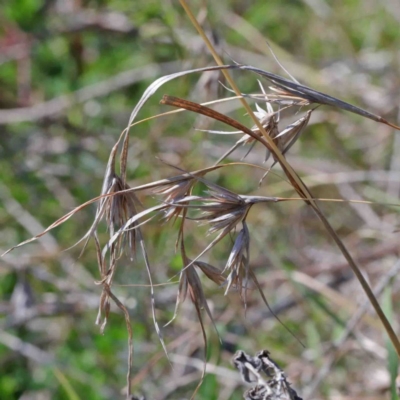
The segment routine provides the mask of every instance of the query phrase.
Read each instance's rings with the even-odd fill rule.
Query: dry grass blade
[[[286,107],[295,106],[300,106],[298,107],[306,106],[310,104],[310,102],[302,97],[296,96],[288,92],[273,86],[268,88],[274,93],[269,93],[268,96],[259,80],[258,81],[259,85],[262,91],[262,94],[249,94],[241,93],[241,96],[235,96],[238,98],[248,98],[258,100],[265,100],[267,104],[267,109],[270,103],[274,103],[282,105],[286,105]],[[230,92],[235,93],[235,91],[231,89],[224,85],[221,85]],[[234,64],[240,68],[241,64]],[[206,103],[201,105],[207,105]],[[256,115],[256,111],[254,114]]]
[[[297,336],[290,330],[274,312],[268,302],[260,285],[256,276],[253,271],[249,268],[249,274],[251,278],[256,286],[262,298],[264,303],[267,307],[269,311],[280,324],[285,328],[287,332],[297,340],[301,346],[305,348],[305,346]]]
[[[332,369],[333,365],[342,354],[341,349],[343,345],[364,315],[371,306],[368,300],[359,306],[357,310],[348,321],[345,329],[337,339],[332,344],[335,351],[325,357],[324,363],[316,374],[310,385],[305,392],[308,398],[314,396],[314,393],[317,388],[330,372]],[[375,296],[379,296],[387,288],[391,280],[396,279],[400,272],[400,260],[398,260],[389,271],[388,271],[382,276],[374,289]]]
[[[156,317],[155,308],[155,304],[154,287],[150,268],[150,264],[147,252],[144,241],[140,230],[139,232],[139,241],[142,252],[144,258],[146,269],[148,276],[150,285],[151,305],[153,323],[160,342],[168,360],[169,360],[168,352],[166,348],[165,343],[163,339],[161,330],[158,324]]]
[[[151,84],[146,90],[132,112],[129,119],[127,130],[127,132],[135,119],[138,113],[145,103],[161,86],[170,81],[179,77],[189,74],[199,72],[212,71],[224,69],[235,69],[238,67],[234,65],[227,65],[222,67],[221,66],[207,67],[199,68],[180,72],[164,76],[158,79]]]
[[[133,334],[128,310],[127,309],[112,292],[108,286],[105,286],[105,291],[106,289],[108,295],[122,311],[124,315],[128,334],[128,360],[127,383],[127,400],[131,400],[131,375],[132,371],[133,353]]]
[[[394,128],[400,131],[400,127],[389,122],[380,116],[371,113],[363,109],[324,93],[320,92],[308,87],[286,79],[278,75],[251,66],[243,65],[238,65],[238,69],[246,70],[257,73],[267,79],[272,83],[283,91],[283,94],[288,94],[305,99],[310,103],[316,104],[327,105],[354,113],[377,122],[385,124]]]
[[[250,129],[245,126],[237,121],[227,116],[209,108],[201,105],[197,103],[186,100],[172,96],[164,95],[160,103],[176,107],[183,108],[190,111],[204,115],[224,123],[245,133],[249,136],[265,145],[266,147],[270,147],[266,141],[264,137],[258,135]]]
[[[25,245],[34,241],[40,238],[50,231],[58,226],[59,226],[65,222],[73,216],[80,210],[85,206],[83,205],[82,205],[78,207],[66,214],[62,217],[49,226],[42,232],[38,234],[33,237],[26,240],[10,248],[4,252],[1,256],[2,257],[6,255],[15,249]],[[94,202],[95,201],[91,201],[90,204]]]

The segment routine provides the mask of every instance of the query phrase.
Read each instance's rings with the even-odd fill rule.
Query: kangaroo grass
[[[246,220],[253,206],[260,203],[272,207],[274,203],[285,201],[303,201],[312,208],[354,272],[400,357],[400,343],[392,327],[385,316],[374,294],[345,246],[320,209],[318,201],[350,201],[339,199],[316,199],[285,158],[292,146],[304,132],[316,107],[327,106],[350,112],[400,130],[397,126],[376,115],[331,96],[253,66],[236,64],[225,66],[184,0],[180,0],[182,6],[213,55],[218,65],[179,72],[161,77],[149,85],[132,111],[128,123],[110,152],[100,195],[77,207],[50,225],[46,230],[10,249],[5,253],[39,238],[54,228],[62,224],[90,204],[97,203],[96,213],[92,224],[86,233],[76,244],[84,242],[83,251],[91,238],[95,241],[100,276],[97,284],[102,287],[97,322],[102,333],[107,325],[111,302],[115,302],[124,315],[128,333],[128,348],[127,398],[131,393],[131,371],[133,356],[133,334],[128,310],[112,291],[118,264],[124,252],[131,263],[137,263],[137,252],[141,253],[148,278],[153,322],[164,352],[168,354],[157,319],[154,290],[157,284],[153,283],[151,260],[146,247],[146,236],[141,229],[150,221],[158,217],[166,225],[178,224],[178,230],[175,250],[180,252],[182,262],[174,314],[170,322],[177,316],[179,306],[187,297],[193,303],[205,344],[204,359],[207,352],[207,340],[203,317],[204,311],[215,325],[202,285],[198,271],[219,287],[224,287],[225,294],[235,289],[238,293],[246,310],[248,285],[252,283],[258,290],[265,304],[271,310],[254,272],[250,266],[250,229]],[[240,133],[244,135],[213,166],[188,172],[176,167],[180,171],[179,175],[132,187],[127,182],[130,129],[142,122],[188,110],[221,122],[236,130],[232,132],[218,131],[207,131],[211,133],[223,134]],[[148,99],[165,83],[188,74],[220,70],[236,96],[201,104],[167,95],[162,98],[161,103],[178,109],[138,121],[134,121]],[[279,164],[288,181],[299,197],[288,198],[255,196],[239,194],[212,182],[207,175],[215,171],[225,169],[235,165],[261,169],[265,173],[264,178],[275,164]],[[272,155],[272,164],[268,169],[259,165],[240,162],[221,164],[240,145],[254,145],[258,143],[263,146],[267,153],[264,162]],[[259,81],[261,94],[247,94],[241,93],[228,70],[251,72],[265,79],[272,85],[268,93]],[[192,258],[185,244],[189,225],[208,225],[208,235],[214,236],[204,250]],[[252,122],[251,128],[224,114],[218,112],[207,106],[236,99],[241,102]],[[232,237],[232,247],[225,265],[219,268],[200,259],[203,255],[227,237]],[[293,109],[299,112],[305,107],[310,108],[294,122],[283,129],[279,129],[279,114],[284,109]],[[137,192],[144,192],[144,204],[149,196],[156,197],[159,204],[146,208],[138,198]],[[106,223],[109,237],[105,244],[100,243],[98,232],[101,221]],[[249,106],[247,99],[255,102],[256,112]],[[205,368],[194,395],[200,386],[205,374]],[[264,111],[257,102],[263,102],[267,105]],[[358,203],[377,204],[369,201],[353,201]]]
[[[265,145],[274,155],[295,189],[313,209],[340,250],[359,281],[369,300],[379,317],[394,347],[399,358],[400,358],[400,342],[391,325],[382,310],[379,303],[367,282],[345,246],[317,205],[309,191],[300,178],[285,159],[279,148],[275,144],[253,112],[246,101],[243,97],[240,100],[246,110],[260,130],[266,141]],[[330,96],[273,74],[253,67],[237,65],[237,68],[254,72],[266,78],[278,88],[278,92],[290,99],[291,96],[307,100],[312,104],[328,105],[357,114],[400,130],[400,128],[381,117],[368,112],[362,109]],[[192,23],[204,41],[219,66],[223,67],[223,63],[210,41],[207,37],[188,6],[185,0],[179,0]],[[222,71],[227,81],[238,96],[242,95],[225,67]],[[245,133],[253,137],[248,128]],[[236,126],[232,125],[237,129],[241,129]]]

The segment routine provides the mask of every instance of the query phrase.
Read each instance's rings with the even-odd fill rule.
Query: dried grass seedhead
[[[165,196],[164,203],[170,205],[166,209],[164,213],[164,218],[168,221],[172,219],[176,220],[183,213],[186,208],[184,207],[189,203],[185,202],[182,202],[182,200],[191,194],[193,188],[197,181],[195,176],[189,176],[191,175],[184,177],[183,176],[182,180],[173,182],[169,185],[166,185],[160,188],[156,188],[156,189],[152,191],[156,194],[163,195]]]
[[[196,266],[203,272],[208,279],[219,285],[221,285],[225,282],[225,278],[224,277],[219,269],[207,263],[201,261],[198,261],[194,262],[195,267]]]
[[[301,117],[281,131],[279,131],[280,109],[281,105],[285,105],[284,109],[291,108],[296,106],[296,109],[310,104],[309,101],[291,96],[287,93],[275,87],[269,87],[274,92],[271,94],[266,92],[260,81],[258,81],[262,94],[244,95],[245,96],[256,99],[255,105],[256,109],[253,113],[263,128],[266,135],[272,139],[274,143],[281,152],[284,155],[297,140],[299,136],[308,123],[313,110],[309,110],[305,115]],[[215,163],[218,164],[234,151],[241,145],[251,144],[250,148],[243,158],[245,158],[253,148],[256,143],[258,137],[263,137],[259,125],[255,125],[250,129],[256,136],[252,136],[245,134]],[[218,134],[229,134],[240,133],[241,131],[232,132],[222,131],[205,130],[206,132]],[[257,102],[261,100],[265,100],[266,108],[261,108]],[[270,155],[270,151],[267,147],[264,163],[267,161]],[[279,103],[279,110],[274,110],[271,103]],[[274,164],[278,161],[274,154]],[[288,99],[290,96],[290,102]]]
[[[282,153],[285,154],[296,141],[301,133],[308,124],[313,110],[309,110],[305,115],[298,119],[296,121],[289,125],[276,136],[275,135],[274,140]]]
[[[117,261],[120,256],[121,250],[126,243],[131,259],[135,257],[137,243],[139,239],[140,232],[135,229],[137,222],[132,223],[133,229],[123,230],[124,225],[137,214],[136,204],[139,202],[134,193],[126,190],[130,189],[114,171],[114,168],[108,168],[104,181],[102,197],[98,206],[95,220],[90,230],[85,236],[89,238],[93,236],[95,240],[100,279],[96,284],[104,286],[100,298],[99,312],[95,323],[101,325],[100,331],[103,332],[107,323],[112,295],[111,288],[117,265]],[[111,238],[117,235],[117,240],[106,246],[102,253],[97,234],[97,228],[99,223],[103,217],[106,221]],[[110,250],[109,261],[106,263],[105,254],[105,250]],[[122,233],[118,236],[117,231]]]
[[[225,293],[226,294],[233,285],[240,293],[245,305],[246,303],[246,291],[249,274],[249,257],[250,235],[246,222],[243,220],[243,227],[236,238],[229,257],[224,269],[223,272],[230,271],[225,282],[227,286]]]
[[[110,310],[111,300],[124,312],[129,337],[129,353],[127,383],[129,397],[130,391],[130,370],[132,362],[132,336],[128,312],[111,290],[113,279],[122,248],[127,245],[131,258],[135,255],[136,247],[140,247],[149,280],[152,314],[155,328],[166,353],[166,349],[156,320],[154,290],[149,259],[141,231],[141,226],[153,217],[141,223],[141,219],[151,214],[164,211],[167,220],[183,216],[178,241],[181,245],[183,267],[180,277],[177,305],[189,295],[195,307],[201,326],[203,335],[206,340],[202,317],[202,309],[212,318],[197,271],[198,267],[209,279],[218,284],[226,283],[226,291],[233,287],[237,288],[245,302],[247,280],[252,279],[268,308],[268,304],[249,262],[250,234],[245,220],[252,204],[279,200],[240,195],[205,180],[203,172],[214,170],[221,166],[214,166],[197,173],[190,173],[131,189],[126,183],[129,143],[129,131],[141,109],[150,97],[165,83],[188,74],[209,71],[222,72],[256,125],[251,129],[232,118],[203,105],[166,95],[161,102],[179,108],[176,112],[188,110],[226,124],[237,131],[230,132],[244,135],[217,163],[243,144],[260,142],[274,157],[273,165],[278,162],[293,188],[316,213],[350,265],[375,309],[399,355],[400,351],[400,342],[364,277],[339,237],[331,226],[308,189],[286,159],[285,155],[304,130],[310,120],[311,110],[281,131],[278,126],[280,107],[295,107],[296,112],[303,106],[328,106],[348,111],[400,130],[397,126],[376,115],[331,96],[264,70],[248,65],[224,65],[188,8],[184,8],[199,31],[217,61],[218,66],[194,69],[163,76],[152,83],[146,90],[132,112],[128,125],[111,151],[100,196],[76,208],[55,222],[42,232],[7,251],[37,239],[66,221],[79,211],[97,200],[99,204],[93,224],[82,240],[94,237],[100,272],[99,284],[102,288],[97,322],[104,329]],[[290,387],[283,373],[265,351],[251,358],[242,352],[235,357],[235,363],[246,382],[256,382],[256,386],[246,393],[246,400],[265,400],[280,399],[301,400]],[[216,237],[201,254],[191,261],[185,254],[183,231],[188,212],[196,213],[192,219],[209,225],[209,233],[217,233]],[[240,222],[242,227],[234,242],[230,255],[223,271],[227,276],[226,280],[220,270],[198,259],[225,236],[234,232]],[[256,74],[269,82],[271,90],[268,94],[260,84],[262,94],[252,95],[241,94],[227,70],[247,71]],[[153,189],[155,193],[166,196],[162,204],[137,212],[139,202],[133,191]],[[111,238],[102,250],[97,235],[98,225],[102,219],[106,221]],[[208,193],[197,197],[192,194],[194,185],[200,181],[208,187]],[[265,111],[257,104],[255,114],[247,103],[245,97],[267,102]],[[120,173],[116,174],[116,156],[121,144]],[[274,111],[272,104],[276,104],[279,109]],[[109,259],[104,257],[109,251]]]
[[[264,88],[259,81],[259,85],[266,101],[266,110],[263,109],[256,104],[257,111],[253,113],[257,117],[264,128],[267,134],[273,141],[282,154],[284,155],[297,140],[301,133],[307,125],[311,116],[313,110],[309,110],[305,115],[301,117],[281,131],[280,132],[278,126],[280,110],[278,110],[278,113],[274,111],[270,103],[274,102],[280,105],[286,105],[286,108],[290,108],[294,106],[298,106],[302,107],[310,104],[307,100],[292,98],[288,101],[289,94],[279,89],[272,87],[269,88],[275,92],[267,95]],[[255,126],[251,129],[260,136],[261,134],[260,130]],[[267,156],[265,162],[268,158],[270,153],[267,149]],[[274,155],[275,164],[277,160]]]
[[[266,101],[266,111],[262,108],[256,103],[255,103],[257,111],[253,112],[258,119],[268,135],[272,138],[275,138],[279,133],[278,129],[279,117],[279,111],[275,112],[268,100],[266,96],[267,103]],[[250,129],[259,136],[261,136],[261,133],[258,127],[255,125]],[[255,140],[247,135],[244,135],[253,141]]]
[[[119,176],[115,175],[112,180],[107,193],[112,195],[105,199],[104,207],[105,217],[110,234],[111,237],[130,220],[134,216],[137,214],[137,204],[141,204],[140,203],[133,191],[126,191],[130,188],[128,184],[124,183]],[[138,223],[134,222],[131,228],[124,231],[119,242],[118,248],[122,248],[126,243],[131,259],[133,259],[136,251],[136,247],[138,240],[138,232],[135,228]],[[122,193],[118,192],[125,191]]]
[[[252,204],[246,201],[239,195],[215,185],[209,193],[210,197],[203,199],[203,204],[198,207],[202,212],[203,215],[195,219],[199,221],[203,221],[210,225],[209,232],[211,234],[219,231],[221,238],[233,230],[246,216]]]
[[[183,238],[181,239],[181,251],[182,261],[185,267],[181,270],[179,281],[179,285],[174,315],[170,322],[167,325],[171,323],[176,318],[179,306],[187,297],[188,292],[192,302],[195,307],[197,316],[200,323],[204,339],[206,346],[206,338],[201,311],[204,309],[215,327],[214,321],[205,296],[200,278],[195,270],[195,266],[199,267],[210,279],[217,283],[221,283],[224,279],[221,274],[220,271],[208,264],[202,262],[194,261],[188,258],[186,254]]]
[[[233,357],[233,363],[240,373],[243,380],[247,383],[255,384],[255,386],[245,392],[244,397],[245,400],[302,400],[288,382],[285,374],[271,358],[268,351],[265,350],[260,352],[254,357],[249,356],[244,351],[240,351]]]
[[[268,97],[266,95],[266,110],[262,109],[257,103],[255,103],[257,111],[254,112],[254,114],[258,119],[263,127],[267,135],[272,138],[277,146],[279,147],[279,143],[275,139],[279,134],[279,130],[278,126],[279,120],[279,111],[276,112],[268,101]],[[240,140],[244,143],[256,143],[255,139],[247,135],[243,135],[245,136]],[[255,124],[251,129],[254,133],[261,137],[262,134],[259,128]],[[266,148],[266,155],[264,161],[267,161],[270,155],[270,151]],[[260,87],[265,95],[264,89],[260,83]],[[251,151],[252,147],[248,150]]]

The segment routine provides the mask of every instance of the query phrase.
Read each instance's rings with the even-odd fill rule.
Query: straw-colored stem
[[[308,189],[297,174],[286,160],[271,138],[269,136],[260,122],[256,117],[247,102],[245,98],[241,97],[239,99],[249,115],[257,126],[277,160],[285,171],[297,192],[303,197],[307,204],[311,205],[328,232],[332,237],[355,274],[367,296],[373,306],[397,352],[398,357],[400,358],[400,342],[388,320],[382,310],[377,300],[359,268],[354,261],[343,243],[329,223],[317,205]],[[188,6],[185,0],[179,0],[192,23],[202,38],[219,66],[225,65],[224,64]],[[241,92],[227,70],[222,70],[222,72],[237,96],[241,96]]]

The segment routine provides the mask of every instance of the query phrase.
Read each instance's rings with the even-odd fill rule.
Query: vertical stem
[[[269,137],[261,123],[256,117],[245,99],[241,96],[241,92],[227,70],[222,70],[222,72],[236,94],[249,115],[257,126],[280,164],[297,192],[313,209],[338,247],[349,264],[360,283],[369,300],[374,308],[396,350],[398,356],[400,359],[400,342],[391,325],[382,310],[370,287],[362,274],[360,270],[343,243],[325,217],[312,197],[310,192],[297,174],[286,160],[271,138]],[[213,56],[217,64],[221,66],[224,64],[188,6],[185,0],[179,0],[193,25],[197,30]],[[391,124],[387,123],[388,125],[398,128]]]

